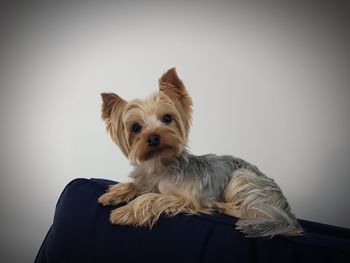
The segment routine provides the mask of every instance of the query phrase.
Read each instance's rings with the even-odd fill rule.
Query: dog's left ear
[[[179,109],[185,119],[185,123],[187,132],[191,123],[192,109],[193,104],[191,99],[182,81],[178,76],[175,68],[171,68],[163,74],[159,80],[159,90],[163,92],[171,98]]]

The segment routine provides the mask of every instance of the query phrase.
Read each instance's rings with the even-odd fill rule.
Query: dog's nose
[[[152,135],[148,137],[147,141],[149,145],[150,146],[154,147],[159,145],[160,143],[160,136],[158,135]]]

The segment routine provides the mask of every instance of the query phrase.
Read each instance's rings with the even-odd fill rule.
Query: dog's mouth
[[[176,136],[172,133],[168,132],[169,133],[164,133],[160,135],[161,139],[157,144],[152,144],[147,141],[143,140],[139,140],[134,144],[132,145],[130,153],[128,157],[131,162],[138,165],[145,161],[156,159],[162,159],[175,158],[179,156],[184,147],[184,142],[180,137]]]
[[[152,158],[169,157],[173,156],[177,156],[179,151],[175,148],[167,145],[160,147],[150,147],[148,151],[144,156],[143,160],[148,160]]]

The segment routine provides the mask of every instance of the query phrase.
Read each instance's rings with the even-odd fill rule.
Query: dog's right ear
[[[102,119],[106,121],[108,121],[110,118],[113,111],[113,110],[117,110],[118,108],[122,108],[124,107],[126,103],[122,98],[117,95],[113,93],[101,93],[102,101],[103,99],[102,110]]]
[[[193,104],[191,98],[188,93],[182,81],[178,76],[175,68],[171,68],[163,74],[159,80],[159,90],[169,96],[173,101],[180,112],[184,122],[187,135],[188,137],[189,129],[191,124],[192,116],[192,106]]]
[[[122,121],[122,114],[127,103],[127,102],[117,95],[113,93],[100,93],[103,101],[102,108],[102,119],[105,121],[107,130],[113,139],[117,144],[120,148],[125,156],[128,157],[129,151],[129,145],[126,138],[124,129],[124,125]]]

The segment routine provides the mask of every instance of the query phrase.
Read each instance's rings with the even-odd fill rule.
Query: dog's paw
[[[123,200],[118,196],[113,193],[109,192],[107,192],[98,198],[98,202],[103,205],[105,206],[112,205],[116,205],[122,202]]]
[[[98,200],[99,203],[105,206],[110,205],[117,205],[121,203],[127,203],[134,199],[137,195],[137,190],[134,184],[130,183],[121,183],[114,185],[110,186],[106,193],[101,196]]]

